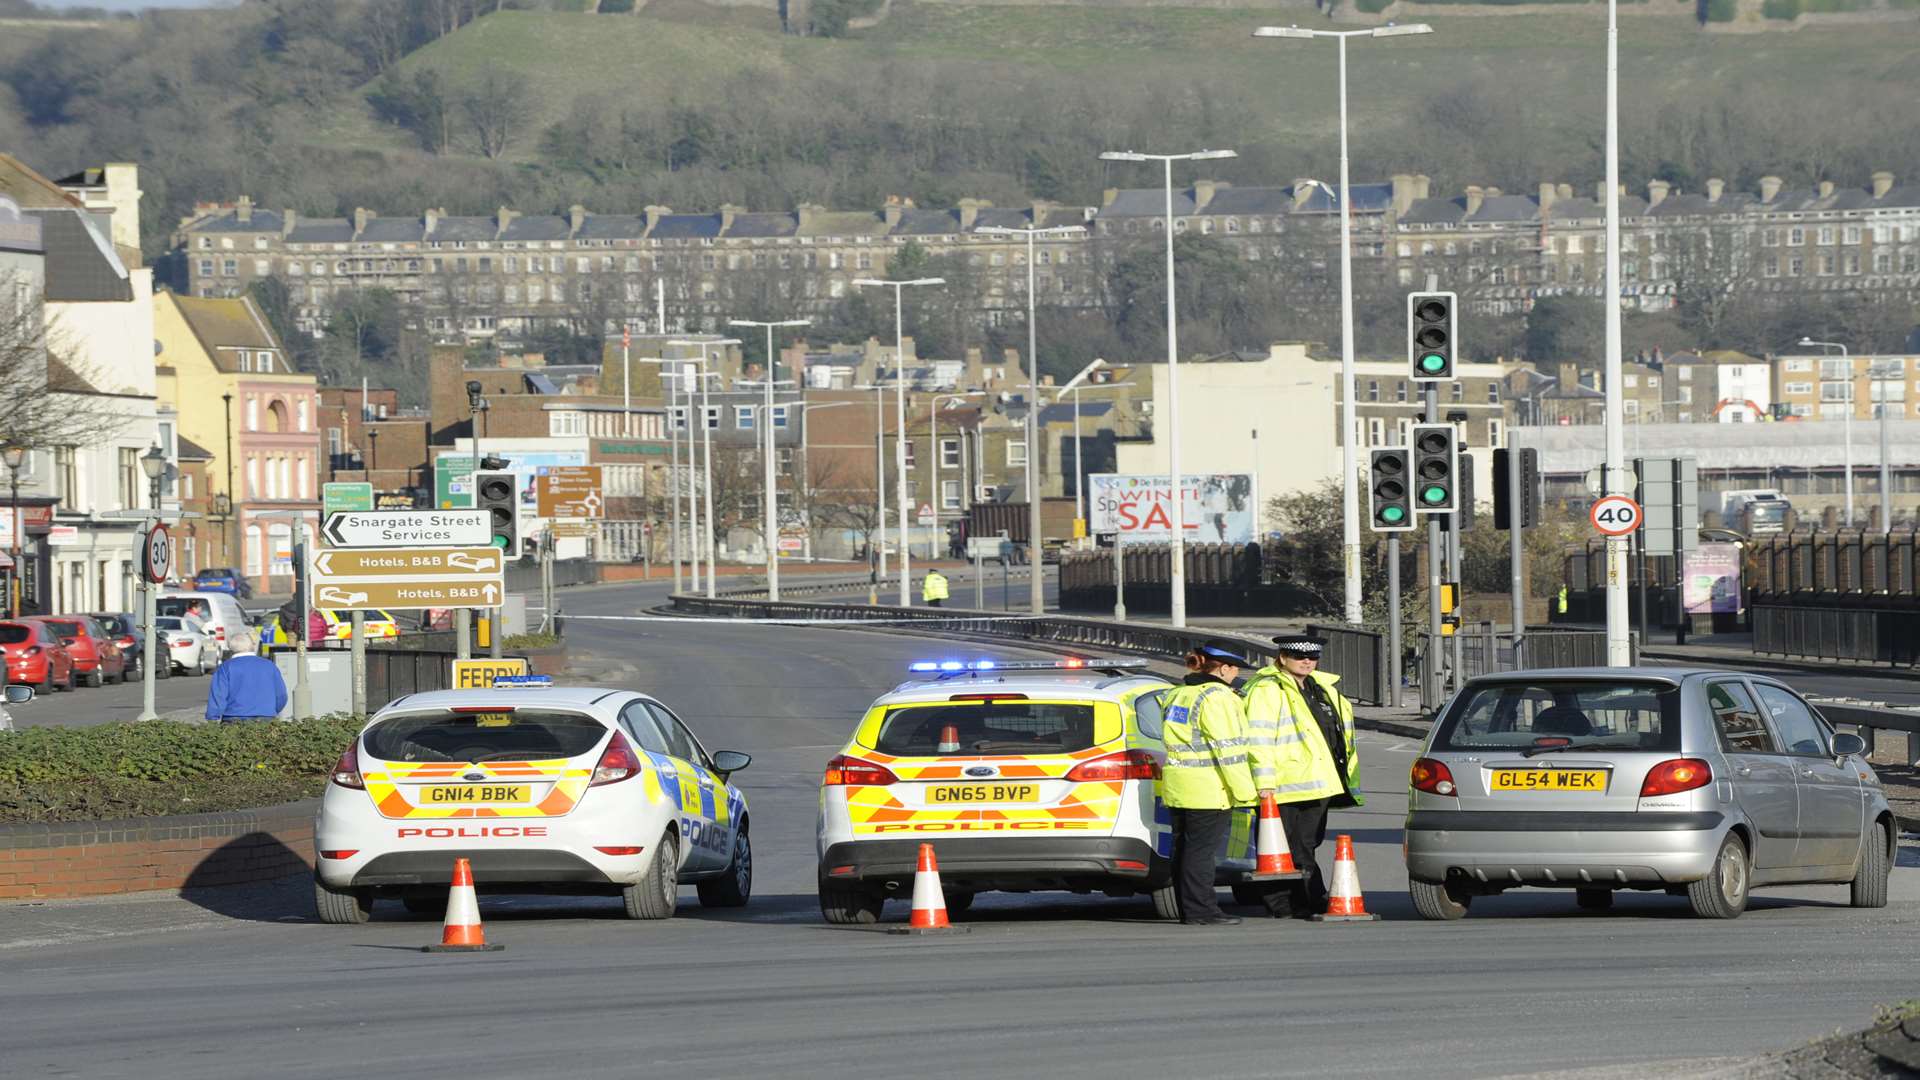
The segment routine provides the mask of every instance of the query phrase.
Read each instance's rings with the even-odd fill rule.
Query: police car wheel
[[[316,878],[314,883],[315,905],[319,920],[326,924],[359,924],[369,921],[373,907],[372,889],[356,888],[337,889]]]
[[[627,917],[640,920],[661,920],[671,918],[677,908],[679,847],[677,835],[668,831],[662,837],[649,870],[642,880],[623,888],[622,893]]]
[[[884,895],[876,891],[830,885],[823,882],[819,888],[819,901],[823,917],[828,923],[840,925],[864,925],[878,922],[885,902]]]
[[[1154,889],[1150,894],[1156,916],[1162,919],[1179,920],[1180,914],[1177,888],[1174,883],[1169,883]]]
[[[744,829],[736,832],[732,863],[723,877],[697,883],[697,892],[702,907],[743,907],[748,903],[752,888],[752,855],[749,835]]]

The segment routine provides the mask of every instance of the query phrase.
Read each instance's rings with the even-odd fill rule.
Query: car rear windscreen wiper
[[[1529,758],[1550,753],[1577,750],[1608,750],[1617,749],[1626,750],[1639,749],[1639,743],[1636,741],[1631,743],[1603,742],[1579,744],[1571,743],[1532,747],[1522,752],[1522,756]]]

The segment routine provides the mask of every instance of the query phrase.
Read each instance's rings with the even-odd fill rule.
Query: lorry
[[[1787,515],[1792,505],[1777,489],[1764,489],[1757,488],[1721,491],[1721,520],[1724,527],[1748,537],[1778,534],[1785,531]]]
[[[985,503],[974,503],[969,509],[967,536],[988,539],[1003,536],[1012,544],[1011,558],[1016,563],[1024,562],[1027,556],[1029,508],[1026,502]],[[1076,501],[1072,498],[1046,497],[1041,500],[1043,561],[1057,561],[1059,550],[1073,538]]]

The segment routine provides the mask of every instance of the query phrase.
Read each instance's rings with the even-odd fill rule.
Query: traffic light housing
[[[1520,471],[1519,482],[1518,527],[1523,529],[1537,526],[1541,507],[1541,479],[1538,450],[1534,448],[1523,448],[1518,450],[1495,449],[1493,462],[1494,501],[1494,521],[1496,529],[1505,530],[1515,527],[1510,472],[1516,460]]]
[[[520,553],[519,505],[517,485],[514,473],[501,471],[478,471],[473,474],[475,508],[487,511],[490,517],[491,544],[505,553],[508,558],[516,557]]]
[[[1377,532],[1411,531],[1415,528],[1412,495],[1410,488],[1409,451],[1405,448],[1387,448],[1371,450],[1368,485],[1371,529]]]
[[[1410,377],[1413,382],[1439,382],[1454,380],[1458,344],[1455,294],[1450,292],[1415,292],[1407,296],[1407,334]]]
[[[1460,506],[1458,431],[1452,424],[1413,424],[1411,455],[1412,476],[1411,487],[1415,513],[1456,513]]]

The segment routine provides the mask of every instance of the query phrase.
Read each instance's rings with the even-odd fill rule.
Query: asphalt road
[[[686,889],[680,916],[659,925],[624,921],[615,899],[485,898],[481,906],[500,954],[434,957],[413,950],[438,938],[438,922],[384,903],[367,927],[316,925],[305,882],[194,894],[0,907],[0,1073],[24,1076],[418,1076],[635,1075],[892,1077],[902,1075],[1487,1077],[1616,1065],[1634,1072],[1685,1072],[1690,1061],[1765,1051],[1870,1020],[1874,1004],[1917,996],[1912,957],[1920,946],[1920,849],[1904,849],[1887,910],[1851,911],[1839,887],[1762,893],[1747,916],[1727,924],[1694,920],[1679,899],[1628,895],[1609,913],[1579,913],[1568,893],[1519,893],[1480,902],[1462,923],[1429,925],[1412,917],[1398,851],[1409,745],[1382,735],[1362,736],[1368,806],[1335,815],[1335,829],[1355,835],[1367,903],[1385,922],[1323,926],[1255,919],[1240,927],[1197,929],[1156,922],[1144,901],[1050,895],[981,897],[960,937],[906,938],[821,923],[813,894],[813,820],[819,771],[871,697],[900,679],[907,660],[947,654],[1021,656],[1019,649],[934,642],[879,632],[717,623],[584,621],[569,636],[592,651],[606,681],[654,690],[694,720],[709,747],[749,751],[757,896],[743,912],[704,912]],[[582,614],[633,615],[665,592],[658,585],[570,591],[565,605]],[[888,905],[888,921],[904,922],[905,904]]]

